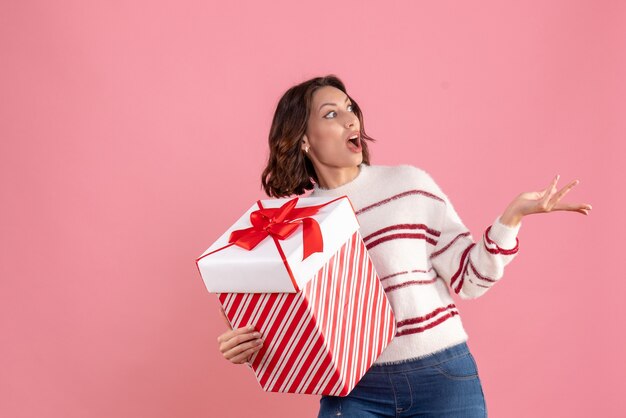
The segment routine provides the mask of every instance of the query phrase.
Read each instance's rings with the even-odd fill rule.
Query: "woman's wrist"
[[[523,216],[513,207],[508,207],[503,213],[500,217],[500,222],[505,225],[511,227],[517,227],[521,221]]]

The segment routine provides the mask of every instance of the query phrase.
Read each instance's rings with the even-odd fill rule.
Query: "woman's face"
[[[303,152],[309,145],[308,156],[312,161],[317,172],[324,171],[328,168],[341,168],[358,166],[363,161],[360,133],[360,122],[353,110],[351,102],[343,91],[331,86],[325,86],[316,90],[313,94],[309,118],[306,131],[303,137],[302,146]],[[356,140],[349,141],[355,134],[359,136]]]

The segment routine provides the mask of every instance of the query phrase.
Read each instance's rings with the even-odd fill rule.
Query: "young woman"
[[[367,141],[375,141],[365,134],[361,110],[338,77],[331,75],[312,79],[290,88],[279,101],[269,135],[270,156],[262,177],[262,184],[269,197],[287,197],[313,190],[311,196],[349,196],[361,225],[360,231],[396,317],[398,331],[393,340],[347,397],[321,396],[319,416],[371,417],[390,416],[484,417],[488,414],[475,360],[470,352],[459,312],[451,296],[450,289],[464,299],[475,298],[485,293],[503,276],[504,267],[517,255],[519,244],[517,237],[523,215],[560,211],[574,211],[587,215],[592,205],[562,203],[561,198],[579,182],[575,181],[556,192],[557,175],[544,191],[520,193],[485,231],[478,243],[474,240],[447,197],[427,172],[411,165],[387,166],[371,165]],[[225,358],[234,363],[244,363],[263,346],[262,336],[252,329],[240,328],[227,331],[218,338],[219,348]]]

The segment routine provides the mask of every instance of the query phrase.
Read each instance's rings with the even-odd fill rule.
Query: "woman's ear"
[[[302,138],[300,142],[301,142],[301,150],[305,152],[307,152],[310,147],[309,143],[305,133]]]

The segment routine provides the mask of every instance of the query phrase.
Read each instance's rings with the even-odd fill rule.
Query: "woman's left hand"
[[[561,202],[561,199],[580,181],[574,180],[557,192],[556,184],[561,176],[557,175],[548,187],[538,192],[526,192],[521,194],[515,198],[500,217],[500,221],[504,224],[510,226],[516,226],[521,220],[523,216],[536,213],[544,213],[556,211],[572,211],[587,215],[592,208],[591,204],[572,203]]]

